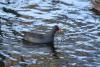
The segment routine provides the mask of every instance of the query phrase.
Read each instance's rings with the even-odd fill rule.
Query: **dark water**
[[[3,1],[5,0],[0,0],[0,23],[1,27],[0,38],[0,50],[4,52],[5,54],[9,54],[11,56],[9,59],[9,57],[5,60],[6,64],[11,65],[15,67],[24,67],[68,67],[99,67],[100,65],[100,16],[96,15],[90,10],[92,7],[90,0],[12,0],[9,2]],[[59,25],[63,31],[61,33],[57,33],[55,37],[55,46],[56,50],[54,51],[51,50],[50,47],[39,45],[33,45],[24,41],[22,41],[22,38],[18,35],[14,34],[14,31],[19,31],[17,32],[24,31],[30,31],[35,30],[44,32],[48,32],[52,27],[53,26],[57,24],[59,24]],[[4,12],[2,9],[4,7],[17,11],[17,12],[22,15],[18,17],[15,14],[11,13]],[[53,54],[57,55],[59,58],[60,59],[55,59]],[[19,60],[14,63],[15,59]],[[10,61],[8,64],[7,61]],[[12,59],[13,63],[11,61]],[[21,62],[24,61],[24,63]],[[9,63],[11,62],[12,64]],[[24,56],[24,60],[23,58]]]

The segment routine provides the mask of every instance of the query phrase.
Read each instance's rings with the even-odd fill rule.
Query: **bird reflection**
[[[57,54],[56,47],[55,49],[54,43],[50,43],[52,44],[49,44],[49,46],[51,49],[52,55],[53,55],[55,59],[59,59],[58,55]]]
[[[45,47],[50,48],[50,50],[54,59],[59,59],[59,55],[58,57],[57,52],[55,46],[53,45],[56,45],[52,43],[48,44],[38,44],[29,42],[23,39],[22,38],[23,46],[29,48],[34,48]]]

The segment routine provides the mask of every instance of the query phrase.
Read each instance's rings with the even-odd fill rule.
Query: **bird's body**
[[[54,36],[57,31],[59,31],[59,27],[55,25],[51,30],[52,31],[50,31],[46,33],[45,34],[34,31],[27,32],[25,31],[20,32],[20,33],[18,34],[22,36],[24,41],[23,42],[23,43],[26,42],[30,45],[29,43],[30,42],[33,47],[33,43],[35,45],[36,44],[42,46],[46,45],[50,47],[51,48],[51,52],[52,52],[54,57],[56,58],[60,58],[57,56],[56,48],[55,50],[54,43]],[[26,44],[27,43],[25,43],[25,44]],[[28,42],[27,42],[27,41],[28,41]]]
[[[28,32],[24,31],[22,32],[23,36],[22,34],[23,39],[29,41],[30,42],[43,44],[52,43],[54,42],[54,36],[57,30],[59,30],[58,26],[54,26],[52,30],[49,32],[44,34],[35,32]]]
[[[46,34],[39,34],[35,32],[25,32],[24,30],[23,34],[25,35],[22,35],[24,39],[30,42],[39,43],[48,43],[48,42],[52,40],[50,38],[47,42],[46,36],[47,38]]]

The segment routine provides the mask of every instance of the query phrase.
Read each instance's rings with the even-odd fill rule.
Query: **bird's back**
[[[50,39],[49,39],[48,35],[40,33],[32,32],[23,32],[24,36],[23,34],[23,39],[24,39],[30,42],[39,43],[49,43]]]

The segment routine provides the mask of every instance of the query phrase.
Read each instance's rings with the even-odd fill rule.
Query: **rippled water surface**
[[[100,65],[100,17],[99,15],[95,15],[90,9],[92,8],[92,4],[91,4],[90,0],[10,0],[10,3],[3,0],[0,0],[0,23],[1,27],[0,34],[0,50],[6,54],[12,56],[5,60],[8,65],[16,67],[22,67],[24,64],[24,67],[29,67],[27,66],[34,67],[78,67],[99,67]],[[55,25],[58,24],[61,28],[63,31],[59,33],[56,33],[55,38],[55,48],[54,52],[50,47],[43,45],[38,45],[30,43],[27,42],[22,40],[22,36],[21,38],[15,31],[19,32],[24,31],[33,31],[33,30],[42,32],[44,33],[50,31],[53,26]],[[21,16],[16,16],[15,14],[11,13],[4,12],[2,9],[4,7],[17,11]],[[59,57],[59,59],[54,58],[56,57]],[[10,61],[9,64],[7,61]],[[10,64],[11,61],[12,64]],[[13,60],[13,64],[12,62]]]

